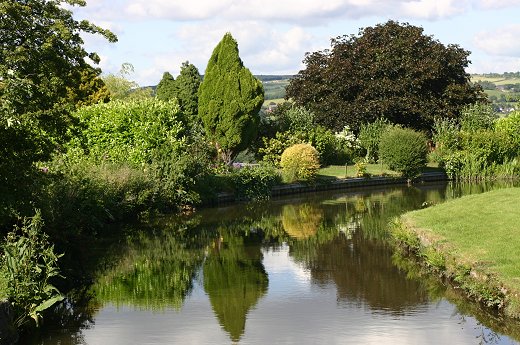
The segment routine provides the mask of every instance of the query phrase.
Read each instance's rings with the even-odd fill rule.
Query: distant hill
[[[479,74],[472,74],[470,77],[472,82],[481,85],[496,111],[506,114],[514,110],[520,109],[520,72],[506,72],[501,74],[497,73]]]
[[[293,75],[256,75],[254,76],[264,83],[266,82],[270,82],[277,81],[288,80],[295,76]]]

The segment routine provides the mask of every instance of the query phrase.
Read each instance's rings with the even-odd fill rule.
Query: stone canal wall
[[[443,172],[427,172],[412,181],[405,178],[396,177],[380,176],[365,178],[350,178],[331,180],[314,184],[296,183],[274,186],[271,193],[273,198],[286,195],[323,191],[365,187],[384,185],[404,185],[411,182],[414,183],[444,181],[448,180],[447,175]],[[217,200],[217,204],[229,203],[236,201],[235,195],[232,193],[219,193]]]

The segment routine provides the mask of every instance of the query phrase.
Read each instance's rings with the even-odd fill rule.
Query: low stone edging
[[[278,185],[273,187],[271,193],[272,198],[286,195],[332,190],[385,185],[408,184],[409,180],[401,177],[381,176],[365,178],[361,177],[357,178],[351,178],[337,179],[319,183],[311,184],[299,183],[295,183],[283,185]],[[422,174],[411,182],[424,182],[445,181],[449,179],[444,172],[429,172]],[[232,193],[225,192],[217,194],[217,204],[228,203],[236,201],[235,195]]]

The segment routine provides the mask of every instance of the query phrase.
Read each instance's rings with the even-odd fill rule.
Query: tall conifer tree
[[[174,77],[168,72],[164,72],[161,80],[157,86],[156,93],[157,98],[165,101],[170,100],[177,97],[178,89]]]
[[[204,78],[199,90],[199,99],[198,108],[206,133],[215,144],[221,158],[225,163],[230,164],[239,152],[247,148],[256,135],[259,119],[258,113],[264,100],[264,91],[262,85],[243,64],[239,56],[239,52],[237,43],[230,33],[226,33],[214,50],[206,69]]]
[[[176,83],[178,90],[178,101],[185,116],[190,119],[194,119],[198,112],[198,92],[202,79],[198,70],[194,65],[187,61],[182,64],[180,73],[177,78]]]

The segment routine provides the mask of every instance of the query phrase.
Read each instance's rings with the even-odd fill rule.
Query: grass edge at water
[[[403,248],[419,257],[421,262],[428,270],[445,276],[465,291],[469,297],[486,305],[500,309],[509,317],[520,318],[520,280],[515,268],[516,257],[520,255],[520,240],[515,241],[515,234],[520,233],[520,215],[514,211],[520,200],[520,188],[507,188],[476,195],[470,195],[429,208],[410,212],[399,217],[392,226],[392,235],[398,247]]]

